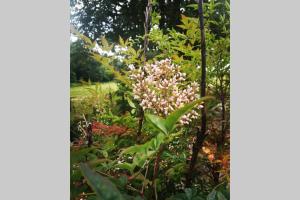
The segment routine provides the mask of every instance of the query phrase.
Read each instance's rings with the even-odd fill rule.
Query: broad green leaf
[[[157,150],[159,149],[160,143],[161,145],[166,137],[164,134],[160,133],[158,135],[149,142],[149,148],[150,148],[156,151]]]
[[[189,112],[193,109],[195,105],[200,103],[206,100],[211,99],[211,97],[203,97],[191,103],[187,104],[183,107],[178,109],[173,112],[165,119],[164,124],[167,131],[169,133],[174,129],[177,122],[181,117]]]
[[[96,194],[99,200],[125,200],[123,196],[122,196],[120,192],[117,188],[110,180],[105,177],[104,177],[90,169],[86,164],[80,164],[80,168],[82,172],[86,179],[87,179],[88,183]]]
[[[167,129],[165,125],[164,119],[161,118],[155,115],[149,114],[145,114],[146,120],[149,122],[156,128],[165,134],[169,134],[168,133]]]
[[[139,145],[134,145],[129,147],[125,149],[121,152],[121,155],[127,154],[132,155],[137,153],[141,153],[147,155],[152,155],[152,151],[149,150],[157,151],[160,145],[163,141],[165,137],[165,135],[161,133],[162,134],[159,134],[155,137],[153,138],[149,141],[143,144]]]
[[[144,145],[135,145],[130,147],[129,147],[125,149],[121,152],[121,155],[126,154],[132,155],[138,152],[145,151],[145,149]]]

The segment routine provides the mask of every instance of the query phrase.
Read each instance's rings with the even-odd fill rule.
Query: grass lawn
[[[96,85],[94,84],[90,85],[83,85],[71,86],[70,91],[70,97],[73,98],[80,98],[86,96],[88,96],[90,93],[87,88],[92,88],[94,89]],[[100,83],[101,88],[103,92],[103,93],[107,93],[116,91],[118,88],[116,83],[114,82],[109,82],[105,83]]]

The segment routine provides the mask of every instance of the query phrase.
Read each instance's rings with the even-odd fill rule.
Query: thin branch
[[[142,195],[144,193],[145,181],[143,181],[143,183],[141,193]],[[146,171],[144,176],[145,178],[146,179],[148,171],[149,165],[147,165]]]

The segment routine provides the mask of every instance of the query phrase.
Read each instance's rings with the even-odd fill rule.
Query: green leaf
[[[86,160],[86,156],[87,156],[89,152],[95,149],[94,147],[88,147],[90,148],[85,148],[78,150],[71,150],[70,154],[70,158],[71,162],[69,163],[73,164],[79,162],[85,161]]]
[[[159,149],[160,145],[164,142],[164,140],[166,137],[164,134],[160,133],[158,135],[149,142],[149,147],[154,150],[155,150],[155,151]]]
[[[125,43],[122,37],[120,35],[119,37],[119,42],[122,47],[126,46],[125,45]]]
[[[230,5],[228,1],[225,1],[225,6],[226,10],[230,11],[228,10],[230,10]]]
[[[125,149],[121,152],[121,155],[126,154],[132,155],[138,152],[145,152],[145,145],[136,145],[129,147]]]
[[[178,27],[184,29],[188,29],[185,25],[181,24],[182,25],[175,25]]]
[[[114,166],[117,168],[125,169],[131,172],[132,174],[133,172],[133,171],[136,166],[135,164],[131,164],[126,162],[127,163],[123,163],[117,164]]]
[[[207,199],[208,200],[229,200],[230,198],[230,194],[229,190],[226,185],[226,182],[224,182],[218,185],[208,194]]]
[[[121,188],[125,188],[126,184],[128,183],[128,179],[127,176],[123,175],[122,175],[117,179],[117,183]]]
[[[191,103],[187,104],[183,107],[176,110],[169,115],[166,119],[164,123],[166,129],[169,134],[174,129],[177,122],[181,117],[189,112],[193,109],[195,105],[200,103],[206,100],[211,99],[211,97],[203,97]]]
[[[223,194],[223,193],[218,191],[217,194],[217,199],[220,200],[227,200],[227,199]]]
[[[173,130],[174,129],[176,124],[181,117],[187,113],[192,110],[195,105],[200,103],[206,100],[211,99],[213,98],[209,96],[207,96],[199,99],[191,103],[187,104],[183,107],[178,109],[173,112],[165,119],[162,118],[158,116],[150,114],[149,113],[145,114],[146,120],[152,124],[153,126],[166,135],[170,134]]]
[[[196,10],[198,9],[198,4],[190,4],[185,7],[188,7],[192,8]]]
[[[136,109],[133,109],[129,112],[133,115],[136,113]]]
[[[192,194],[192,189],[190,188],[186,188],[184,191],[187,199],[190,200],[192,200],[193,192]]]
[[[96,194],[98,199],[101,200],[125,200],[123,196],[122,196],[120,192],[117,188],[110,180],[105,177],[104,177],[90,169],[86,164],[80,164],[80,168],[82,172],[86,179],[87,179],[88,183]]]
[[[71,32],[75,35],[81,39],[90,47],[94,46],[94,43],[89,39],[91,38],[89,38],[83,34],[82,34],[77,30],[76,30],[74,26],[71,26]]]
[[[102,155],[106,158],[108,158],[108,152],[105,150],[101,150]]]
[[[213,190],[212,193],[211,191],[207,197],[207,200],[216,200],[216,192],[217,194],[216,190]]]
[[[130,98],[127,98],[128,104],[129,104],[131,108],[136,109],[136,106],[135,105]]]
[[[133,160],[133,164],[139,167],[142,167],[145,163],[147,159],[147,154],[145,153],[138,153],[134,156]]]
[[[168,133],[167,129],[165,125],[165,120],[155,115],[149,114],[145,114],[145,117],[148,122],[149,122],[156,128],[165,134],[169,134]]]
[[[226,198],[224,194],[220,191],[218,191],[215,189],[213,189],[213,191],[209,193],[208,197],[207,195],[207,200],[230,200]]]
[[[109,50],[109,46],[108,42],[104,36],[102,36],[101,39],[102,48],[106,50]]]

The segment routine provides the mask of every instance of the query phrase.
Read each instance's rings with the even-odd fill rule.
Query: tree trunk
[[[159,0],[158,2],[159,2],[160,17],[161,16],[159,27],[161,27],[159,28],[163,30],[165,27],[166,19],[165,21],[166,15],[166,9],[165,0]]]
[[[152,4],[151,0],[148,0],[148,3],[146,7],[145,14],[145,19],[144,28],[145,32],[144,37],[144,45],[143,49],[144,59],[144,64],[146,61],[146,54],[148,46],[149,41],[148,39],[148,35],[151,25],[151,18],[152,8]]]
[[[173,12],[174,16],[172,25],[174,28],[178,28],[175,26],[178,25],[180,22],[180,12],[181,14],[180,8],[182,1],[183,0],[174,0],[173,5],[173,9],[174,7]]]
[[[196,164],[199,151],[201,148],[204,140],[207,135],[206,133],[207,129],[207,120],[205,106],[204,107],[201,111],[202,116],[201,117],[201,127],[202,128],[197,131],[196,141],[193,146],[192,158],[191,159],[189,169],[187,173],[186,180],[186,187],[190,187],[192,182],[193,172]],[[205,34],[204,27],[203,6],[203,0],[199,0],[198,3],[198,10],[200,26],[201,36],[201,60],[202,64],[201,69],[201,83],[200,87],[201,91],[201,97],[207,96],[206,95],[206,49]]]

